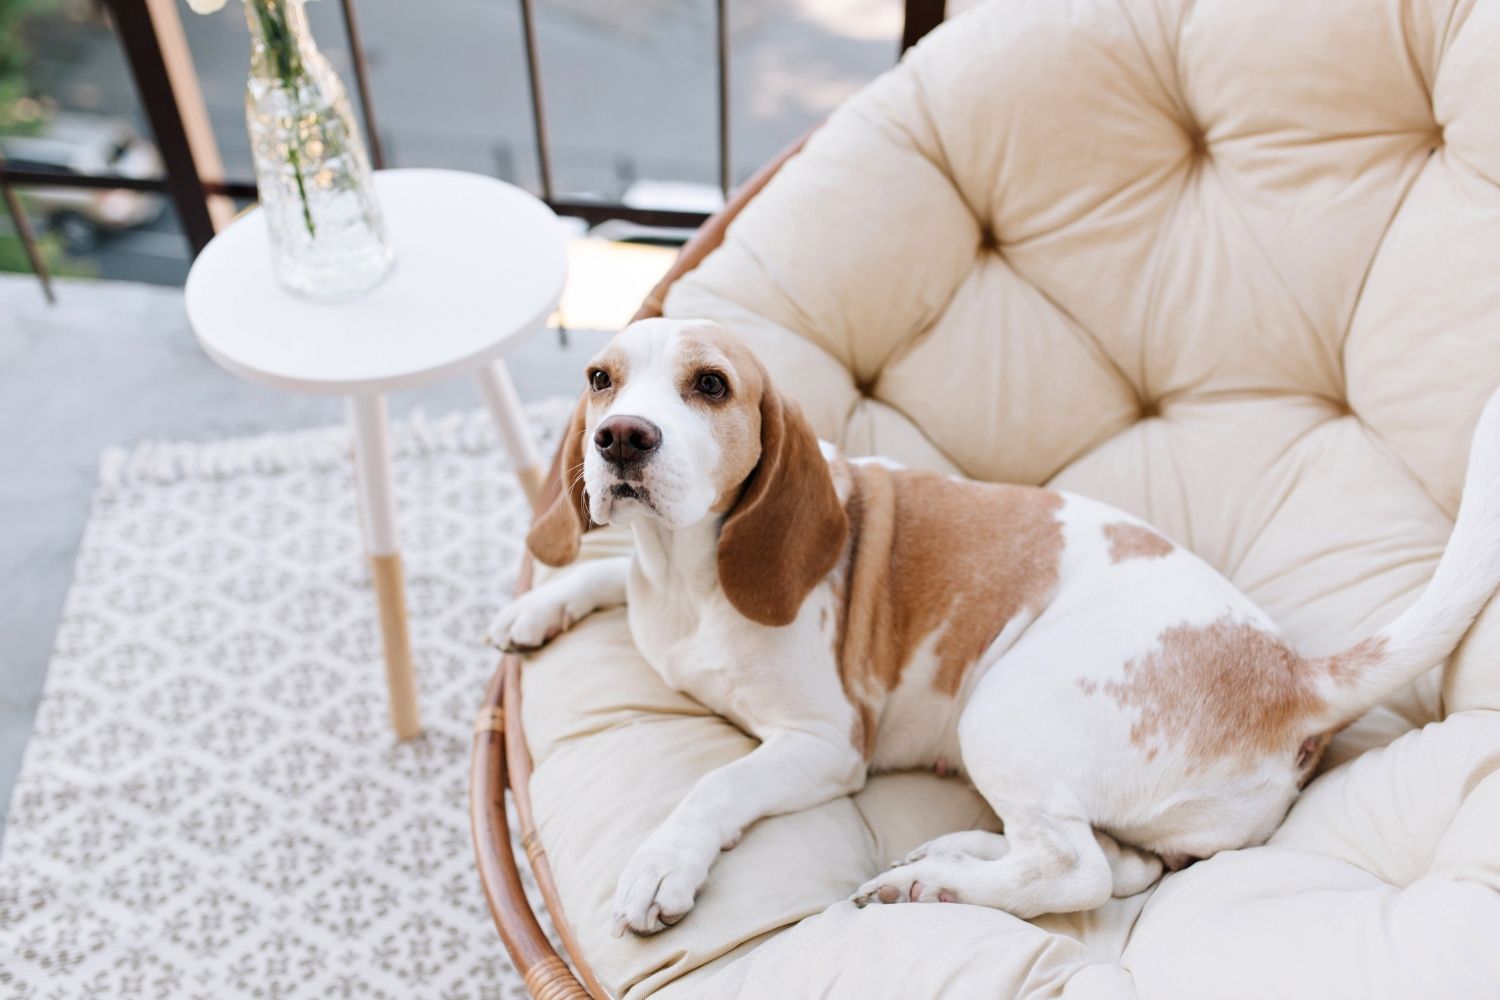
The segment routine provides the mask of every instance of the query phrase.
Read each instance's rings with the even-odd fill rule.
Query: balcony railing
[[[52,293],[45,261],[13,188],[20,185],[163,192],[170,198],[192,255],[197,255],[232,214],[232,200],[255,200],[254,181],[225,178],[176,5],[180,0],[105,0],[164,164],[165,176],[145,179],[105,174],[91,175],[8,168],[0,156],[0,190],[31,263],[50,300]],[[624,204],[559,196],[555,187],[533,0],[518,0],[541,199],[557,212],[593,224],[615,219],[649,226],[696,227],[707,217],[706,213],[630,206]],[[728,0],[714,0],[717,98],[716,122],[718,187],[727,202],[732,186],[730,135]],[[384,167],[386,159],[370,87],[364,48],[354,0],[340,0],[341,16],[373,166]],[[904,0],[904,21],[898,56],[943,21],[947,0]]]

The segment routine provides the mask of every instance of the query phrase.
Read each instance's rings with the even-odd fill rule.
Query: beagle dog
[[[664,680],[761,740],[753,753],[703,776],[626,864],[613,901],[616,932],[657,933],[689,912],[715,858],[759,818],[805,809],[860,789],[870,771],[917,768],[961,771],[1002,819],[1005,832],[961,831],[928,842],[857,890],[856,904],[961,902],[1001,908],[1021,917],[1088,909],[1147,888],[1167,868],[1265,840],[1279,824],[1334,732],[1450,654],[1500,581],[1500,394],[1490,400],[1478,424],[1458,522],[1430,585],[1413,606],[1376,634],[1333,656],[1303,657],[1282,638],[1274,622],[1214,569],[1138,519],[1092,499],[1049,489],[980,483],[843,456],[820,443],[796,404],[778,391],[750,349],[716,324],[655,319],[631,324],[594,358],[559,454],[560,495],[534,522],[527,544],[540,562],[559,567],[576,559],[582,533],[596,525],[629,525],[634,556],[581,562],[506,606],[490,628],[490,640],[508,650],[535,649],[594,610],[625,603],[636,646]]]

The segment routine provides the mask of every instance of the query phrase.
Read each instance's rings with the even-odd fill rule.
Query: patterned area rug
[[[497,657],[479,643],[484,627],[513,583],[529,512],[484,413],[430,421],[417,418],[393,427],[396,487],[426,736],[409,744],[395,743],[388,721],[375,606],[364,566],[346,433],[336,429],[199,445],[152,445],[106,456],[36,724],[15,791],[0,862],[0,997],[33,1000],[156,998],[413,998],[509,1000],[528,996],[489,921],[467,832],[467,768],[472,720]],[[569,405],[560,399],[529,410],[546,451]]]

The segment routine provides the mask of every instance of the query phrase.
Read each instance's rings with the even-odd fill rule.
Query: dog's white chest
[[[830,728],[844,740],[853,722],[853,710],[841,689],[830,647],[817,625],[819,602],[810,602],[798,621],[783,629],[759,626],[740,615],[716,587],[692,590],[678,586],[656,586],[644,573],[633,570],[628,585],[628,605],[631,628],[637,647],[667,685],[687,695],[753,736],[788,728]]]
[[[642,651],[664,682],[674,689],[686,693],[718,714],[729,715],[732,691],[731,672],[725,659],[726,651],[705,639],[701,632],[696,631],[674,637],[648,637],[642,634],[646,629],[636,632],[638,646],[642,644]]]
[[[740,723],[734,695],[736,690],[734,649],[718,620],[722,617],[714,607],[687,597],[674,588],[656,588],[634,573],[630,582],[628,606],[632,635],[640,652],[667,685],[690,696],[718,714]]]

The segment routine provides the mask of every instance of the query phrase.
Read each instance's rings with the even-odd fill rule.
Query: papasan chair
[[[742,333],[824,436],[847,450],[984,480],[1053,485],[1107,501],[1146,519],[1229,575],[1309,654],[1336,650],[1380,627],[1416,597],[1435,565],[1456,512],[1471,430],[1500,373],[1500,0],[994,0],[946,24],[835,113],[800,149],[753,181],[724,217],[709,225],[643,312],[715,319]],[[634,650],[622,610],[596,614],[538,653],[502,663],[476,733],[473,780],[476,848],[498,926],[535,997],[913,1000],[1073,996],[1149,1000],[1500,997],[1500,614],[1492,603],[1453,658],[1337,736],[1319,774],[1266,845],[1216,855],[1093,912],[1025,920],[963,904],[855,908],[850,891],[923,840],[998,821],[963,781],[919,772],[876,776],[860,794],[759,823],[717,863],[696,908],[678,925],[650,938],[611,936],[610,900],[624,861],[700,775],[751,750],[749,737],[663,684]],[[554,954],[522,896],[501,799],[514,796],[527,854],[568,955]],[[585,553],[619,552],[629,540],[607,530],[586,536]]]

